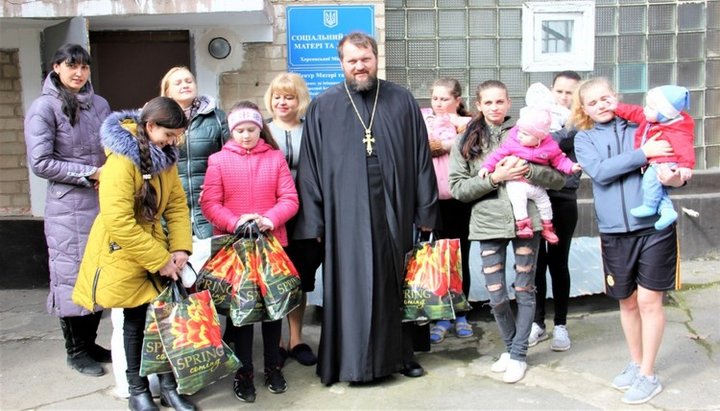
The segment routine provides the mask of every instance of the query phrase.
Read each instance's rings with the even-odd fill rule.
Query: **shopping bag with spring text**
[[[405,275],[403,286],[403,321],[423,321],[449,319],[455,319],[449,287],[449,255],[447,251],[448,243],[442,240],[418,242],[411,251],[406,254]]]
[[[233,248],[233,244],[238,238],[232,235],[215,236],[211,240],[211,256],[205,263],[200,270],[196,282],[196,288],[198,291],[207,290],[211,293],[216,310],[221,314],[228,315],[234,293],[235,278],[244,268]]]
[[[168,287],[149,305],[146,314],[146,320],[143,339],[141,357],[140,376],[146,376],[152,374],[168,373],[172,371],[171,365],[166,356],[159,333],[153,306],[153,302],[160,302],[164,303],[172,301],[171,289]]]
[[[261,233],[256,242],[256,268],[259,273],[259,286],[268,320],[272,321],[280,319],[299,306],[302,298],[301,282],[298,272],[276,237],[271,232]]]
[[[192,394],[234,372],[239,368],[240,362],[229,347],[223,342],[221,328],[210,292],[206,290],[188,295],[182,286],[173,281],[169,287],[173,296],[172,301],[154,301],[151,305],[154,311],[162,344],[178,385],[177,391],[182,394]]]
[[[438,240],[447,242],[446,252],[448,253],[449,262],[448,266],[450,271],[449,274],[449,291],[453,307],[453,311],[456,313],[470,311],[472,308],[467,299],[463,291],[463,283],[462,260],[460,241],[459,239],[448,239],[446,240]]]

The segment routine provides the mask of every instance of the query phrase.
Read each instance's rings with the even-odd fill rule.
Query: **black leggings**
[[[536,297],[536,308],[534,322],[544,327],[545,313],[545,305],[547,290],[546,270],[549,268],[552,284],[554,307],[554,325],[566,325],[571,281],[568,264],[570,248],[578,217],[577,199],[550,197],[553,213],[553,222],[556,233],[559,239],[559,243],[555,245],[549,245],[546,241],[542,240],[539,248],[535,280],[537,290]]]
[[[142,351],[142,343],[144,336],[145,321],[148,304],[144,304],[137,307],[124,309],[123,336],[127,367],[127,372],[129,381],[132,376],[139,376],[139,372],[140,368]]]
[[[234,350],[242,365],[242,370],[247,371],[253,371],[252,355],[254,330],[254,324],[245,325],[240,327],[234,326],[228,316],[227,320],[226,331],[228,337],[234,344]],[[261,323],[263,342],[264,366],[268,368],[276,367],[280,366],[280,358],[279,347],[282,329],[282,320],[266,322]]]

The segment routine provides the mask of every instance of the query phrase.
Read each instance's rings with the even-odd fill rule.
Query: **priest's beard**
[[[363,81],[358,81],[353,78],[347,78],[348,85],[352,90],[358,92],[362,92],[370,90],[374,87],[377,82],[377,77],[375,76],[369,75],[367,80]]]

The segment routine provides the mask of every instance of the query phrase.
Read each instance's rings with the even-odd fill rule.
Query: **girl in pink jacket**
[[[272,137],[256,105],[246,100],[233,106],[228,116],[228,123],[232,138],[223,146],[222,150],[209,157],[201,201],[202,212],[213,226],[214,234],[234,233],[245,222],[253,220],[262,231],[270,230],[284,247],[288,244],[285,223],[295,215],[299,206],[295,185],[284,155]],[[235,328],[228,317],[227,333],[233,340],[236,354],[243,364],[236,374],[233,389],[237,398],[242,401],[254,402],[256,395],[253,379],[252,348],[253,324]],[[264,354],[265,384],[271,393],[281,393],[287,390],[287,385],[281,370],[281,360],[278,348],[281,336],[281,320],[262,323]]]
[[[580,166],[567,158],[553,138],[548,134],[551,126],[551,117],[549,111],[541,108],[531,107],[526,107],[521,110],[519,119],[515,127],[511,129],[505,141],[486,159],[479,173],[482,177],[493,171],[498,162],[507,156],[515,156],[533,163],[543,165],[549,165],[568,175],[581,171]],[[543,187],[531,184],[526,181],[513,180],[506,182],[507,193],[512,204],[517,229],[516,233],[519,238],[532,238],[533,232],[527,210],[527,199],[534,201],[541,217],[543,228],[541,232],[542,237],[550,244],[557,244],[559,240],[554,231],[551,204],[547,193]]]

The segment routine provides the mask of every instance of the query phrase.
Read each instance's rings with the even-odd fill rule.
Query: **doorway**
[[[108,100],[112,110],[135,109],[140,108],[149,100],[160,95],[160,82],[164,74],[174,66],[191,66],[190,47],[190,36],[188,31],[179,31],[91,31],[89,35],[91,52],[93,60],[92,81],[96,93]]]

